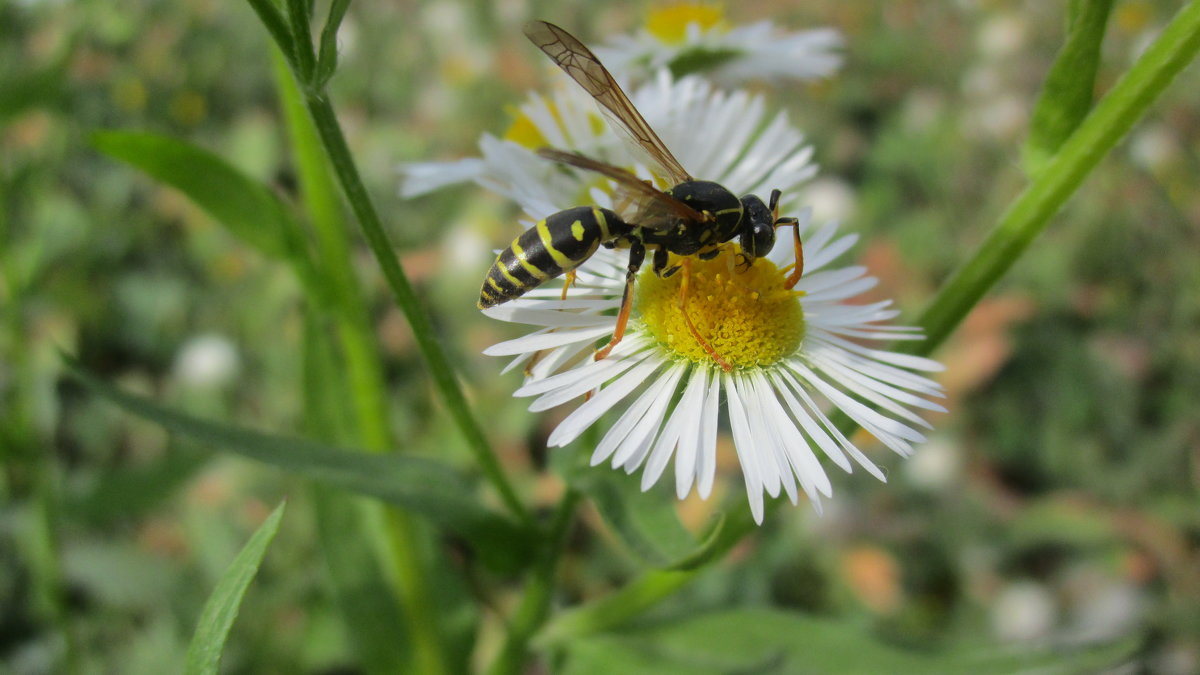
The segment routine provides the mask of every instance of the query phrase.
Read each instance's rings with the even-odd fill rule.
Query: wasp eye
[[[775,229],[772,223],[754,222],[750,229],[742,234],[739,241],[743,251],[750,259],[761,257],[770,252],[775,242]]]

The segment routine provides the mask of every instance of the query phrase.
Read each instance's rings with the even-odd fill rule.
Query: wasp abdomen
[[[477,307],[484,309],[518,297],[546,281],[573,269],[593,255],[601,243],[626,233],[632,229],[613,212],[607,209],[585,206],[560,211],[538,222],[515,239],[509,247],[500,253],[485,278]]]

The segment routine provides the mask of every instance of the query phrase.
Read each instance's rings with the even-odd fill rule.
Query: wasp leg
[[[540,350],[534,353],[534,354],[524,367],[523,371],[525,376],[528,377],[532,376],[532,370],[536,365],[544,356],[549,350]]]
[[[776,227],[791,226],[793,230],[793,239],[796,263],[792,271],[787,278],[785,282],[785,288],[791,290],[798,283],[802,276],[804,271],[804,263],[803,248],[799,232],[799,223],[797,219],[793,218],[781,218],[776,221]]]
[[[617,317],[617,321],[613,335],[607,345],[595,353],[594,360],[600,360],[608,356],[616,345],[620,342],[624,335],[630,314],[633,296],[633,286],[638,272],[645,258],[645,247],[641,242],[635,240],[631,245],[629,263],[627,269],[626,282],[619,311]]]
[[[576,276],[576,270],[572,269],[566,273],[564,285],[559,299],[565,301],[566,299],[569,288],[575,284]]]
[[[669,266],[669,252],[664,248],[660,248],[655,251],[653,258],[653,270],[658,277],[663,278],[668,278],[680,270],[680,265]]]
[[[779,218],[778,213],[778,205],[781,195],[781,190],[775,189],[771,193],[768,207],[771,212],[776,227],[792,226],[796,262],[792,272],[785,281],[785,288],[791,290],[799,281],[803,274],[804,266],[803,249],[799,232],[799,222],[797,218],[791,217]]]
[[[702,337],[691,320],[687,310],[687,296],[689,287],[691,262],[690,258],[684,258],[682,262],[683,274],[681,281],[678,305],[687,326],[693,337],[713,360],[726,372],[732,371],[733,367],[719,355],[709,342]]]

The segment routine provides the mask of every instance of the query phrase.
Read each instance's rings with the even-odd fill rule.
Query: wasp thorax
[[[794,353],[805,336],[805,320],[796,292],[786,288],[786,275],[768,259],[758,258],[749,267],[737,265],[740,246],[727,246],[721,255],[708,262],[692,259],[686,309],[696,329],[729,364],[736,368],[770,365]],[[638,281],[636,305],[645,328],[661,345],[679,358],[698,363],[714,364],[711,357],[690,331],[679,305],[681,274],[660,278],[651,273],[643,273]]]

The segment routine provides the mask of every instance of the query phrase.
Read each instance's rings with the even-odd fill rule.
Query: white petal
[[[686,365],[676,364],[651,387],[658,392],[656,397],[639,422],[630,432],[615,452],[612,461],[613,467],[624,466],[628,472],[632,469],[628,461],[644,453],[653,441],[664,420],[665,413],[679,380],[687,369]]]
[[[573,305],[588,302],[602,309],[615,308],[620,303],[610,303],[606,301],[567,301],[560,301],[566,308],[541,308],[554,306],[544,301],[528,301],[524,303],[514,301],[485,309],[483,313],[490,318],[510,322],[552,327],[591,327],[601,325],[606,325],[612,328],[616,322],[614,317],[599,314],[562,311]]]
[[[800,300],[806,307],[810,304],[827,303],[841,301],[858,296],[879,284],[877,277],[866,276],[829,287],[823,290],[808,293]],[[797,284],[794,290],[805,290],[800,288],[801,284]],[[824,273],[817,273],[816,277]]]
[[[427,162],[403,164],[399,167],[402,177],[401,196],[409,198],[427,193],[449,185],[477,179],[486,170],[484,161],[477,158],[470,158],[456,161],[442,162]]]
[[[577,342],[591,341],[606,334],[611,334],[612,326],[605,325],[596,328],[558,331],[547,333],[536,333],[495,344],[483,351],[484,355],[495,356],[513,355],[527,352],[534,352]]]
[[[524,397],[538,395],[564,387],[571,387],[581,379],[593,379],[593,373],[608,373],[626,359],[620,358],[614,358],[610,354],[609,358],[593,361],[577,368],[540,379],[530,380],[514,392],[514,397]]]
[[[649,352],[622,359],[604,358],[563,374],[578,375],[578,379],[568,385],[549,391],[533,401],[529,407],[531,412],[540,412],[560,405],[585,394],[599,387],[605,382],[628,369],[644,359]],[[594,364],[600,364],[600,367],[589,370]]]
[[[812,296],[832,290],[837,290],[866,274],[867,268],[860,266],[849,266],[849,267],[810,273],[806,270],[806,274],[793,289],[807,294],[801,301],[805,304],[814,303]]]
[[[761,377],[761,372],[751,371],[740,377],[743,388],[742,393],[746,406],[749,421],[754,432],[757,454],[778,477],[784,491],[793,504],[798,503],[798,494],[795,480],[798,474],[793,469],[784,448],[781,430],[767,414],[768,407],[771,403],[770,397],[764,395],[757,382]],[[804,476],[800,476],[805,493],[811,493],[812,485]]]
[[[753,455],[754,450],[744,407],[735,386],[733,377],[727,373],[721,376],[727,397],[727,407],[736,450],[746,486],[747,494],[753,516],[757,524],[762,524],[764,511],[763,498],[763,486],[758,461]]]
[[[824,332],[819,336],[830,344],[852,353],[861,355],[873,360],[909,369],[930,372],[939,372],[944,370],[944,366],[936,361],[922,357],[875,349],[866,348],[828,333]],[[930,380],[910,374],[906,374],[928,383],[933,384],[936,389],[941,390],[940,386]]]
[[[936,412],[947,412],[943,406],[887,384],[873,377],[861,373],[850,365],[842,362],[833,355],[837,352],[831,350],[809,355],[812,361],[841,380],[855,382],[863,388],[882,395],[899,403]],[[859,389],[855,391],[865,398],[869,397]],[[898,414],[903,414],[890,407],[889,409]],[[882,406],[888,406],[884,403],[876,403]],[[871,397],[872,403],[877,401]]]
[[[886,417],[846,395],[826,382],[804,365],[791,360],[787,365],[821,392],[831,403],[840,408],[857,423],[888,447],[905,456],[911,453],[911,445],[905,441],[924,442],[924,436],[907,426],[895,420]]]
[[[836,442],[829,435],[825,433],[796,399],[780,376],[777,370],[773,369],[770,374],[776,392],[780,395],[790,411],[793,419],[797,421],[806,434],[814,441],[831,460],[848,473],[852,472],[852,465]]]
[[[699,440],[701,452],[696,467],[696,474],[698,482],[697,489],[698,493],[702,499],[706,499],[710,496],[715,478],[717,433],[720,410],[719,401],[721,389],[721,378],[714,371],[706,397],[701,433]]]
[[[769,430],[763,422],[759,413],[760,407],[744,374],[738,373],[732,377],[745,412],[749,442],[747,456],[756,461],[763,486],[769,496],[778,497],[783,486],[783,475],[786,468],[786,462],[780,462],[780,458]]]
[[[593,466],[600,464],[613,454],[649,410],[663,394],[667,378],[661,376],[656,379],[650,385],[618,419],[601,440],[592,455],[591,462]]]
[[[832,495],[832,486],[823,468],[806,440],[797,429],[780,403],[776,391],[765,375],[759,375],[758,380],[760,398],[764,403],[764,415],[773,426],[781,432],[779,440],[791,467],[794,469],[810,499],[814,501],[818,498],[813,489],[828,497]]]
[[[691,395],[695,399],[690,404],[696,416],[692,423],[683,425],[678,444],[675,462],[676,484],[676,494],[679,499],[684,499],[690,490],[695,478],[696,467],[702,450],[699,443],[700,429],[705,424],[704,417],[707,408],[706,397],[708,368],[700,367],[693,369],[686,389],[680,405]],[[696,393],[691,393],[692,387],[696,387]]]
[[[551,434],[547,442],[549,447],[563,447],[576,439],[580,434],[594,423],[617,403],[645,381],[663,362],[655,359],[651,359],[640,364],[604,388],[565,418]]]
[[[669,462],[672,452],[686,429],[699,429],[701,411],[700,404],[704,386],[704,378],[692,376],[689,380],[667,423],[664,427],[649,456],[644,471],[641,484],[643,492],[656,482]],[[682,460],[677,456],[676,463]],[[680,445],[681,454],[684,446]]]
[[[832,438],[836,440],[843,450],[853,458],[870,473],[882,482],[886,482],[886,477],[880,469],[868,458],[834,426],[827,416],[822,413],[816,403],[796,378],[789,371],[779,369],[774,372],[790,385],[792,391],[797,395],[807,408],[808,413],[819,422]],[[796,411],[798,420],[800,411]]]

